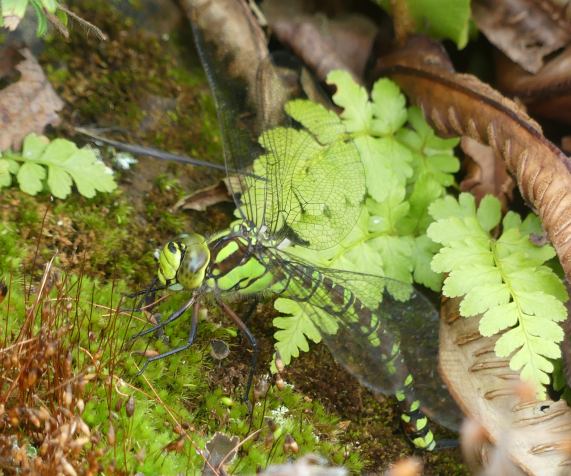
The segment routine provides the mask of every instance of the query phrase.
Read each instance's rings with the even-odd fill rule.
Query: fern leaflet
[[[431,261],[434,272],[447,273],[442,292],[448,297],[463,297],[460,307],[460,314],[465,317],[482,315],[479,326],[480,332],[484,337],[502,333],[496,343],[495,352],[500,357],[510,357],[510,368],[519,371],[522,379],[533,384],[537,391],[538,398],[545,398],[545,385],[549,383],[549,376],[553,371],[553,363],[548,359],[557,359],[561,354],[558,343],[563,340],[563,331],[558,323],[566,319],[567,313],[564,303],[568,297],[565,287],[558,276],[544,263],[555,256],[555,250],[549,245],[537,246],[530,241],[530,231],[540,232],[539,221],[535,215],[529,215],[523,223],[517,214],[510,211],[502,221],[502,234],[496,240],[491,233],[501,223],[500,202],[495,197],[485,196],[477,210],[474,197],[468,194],[461,194],[457,202],[452,196],[438,200],[429,209],[436,221],[428,229],[428,237],[443,246]]]

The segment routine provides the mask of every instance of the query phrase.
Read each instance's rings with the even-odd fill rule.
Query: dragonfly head
[[[160,253],[158,258],[159,268],[157,273],[159,281],[163,284],[174,290],[187,289],[194,289],[200,287],[204,279],[205,272],[210,260],[210,252],[205,238],[199,234],[193,233],[181,235],[165,244]]]

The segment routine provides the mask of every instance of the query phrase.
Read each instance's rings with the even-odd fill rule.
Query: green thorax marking
[[[268,263],[264,261],[263,255],[255,254],[254,249],[257,242],[256,237],[244,237],[229,230],[222,234],[215,235],[208,241],[211,257],[210,263],[206,271],[205,282],[208,288],[214,291],[225,292],[237,292],[241,294],[254,294],[270,289],[275,292],[279,292],[280,277],[275,275],[275,271],[271,272]]]

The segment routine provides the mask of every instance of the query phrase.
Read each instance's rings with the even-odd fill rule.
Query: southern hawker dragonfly
[[[298,120],[304,127],[283,115],[277,120],[271,120],[263,99],[258,99],[254,114],[244,114],[245,104],[254,96],[235,88],[217,57],[196,31],[198,49],[216,102],[231,190],[241,219],[231,228],[207,237],[191,232],[181,235],[164,245],[158,258],[159,266],[155,287],[189,293],[185,304],[161,323],[139,334],[145,335],[164,327],[189,312],[191,316],[188,338],[184,344],[147,360],[143,368],[151,362],[185,350],[195,339],[200,306],[205,296],[209,294],[249,340],[253,349],[251,370],[248,378],[247,393],[251,386],[257,353],[256,339],[228,303],[234,297],[266,296],[286,298],[296,303],[317,330],[337,361],[363,385],[374,392],[395,394],[402,408],[402,420],[410,440],[418,449],[433,450],[437,445],[421,407],[426,407],[434,418],[447,426],[455,426],[457,413],[436,375],[438,343],[438,316],[434,305],[410,284],[379,276],[318,266],[294,253],[295,249],[323,250],[338,245],[358,222],[366,192],[366,177],[358,150],[336,114],[322,107],[318,116]],[[266,84],[276,80],[272,62],[266,60],[258,71],[258,86],[265,94],[273,89]],[[253,123],[263,132],[257,138],[251,131]],[[295,101],[285,110],[295,118]]]

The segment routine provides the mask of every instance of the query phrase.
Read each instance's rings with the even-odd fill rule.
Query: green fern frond
[[[319,332],[305,313],[298,303],[288,299],[278,298],[274,304],[275,309],[287,317],[276,317],[273,321],[274,326],[278,329],[274,334],[276,341],[275,347],[285,365],[290,363],[292,357],[297,358],[300,352],[307,352],[309,349],[309,341],[316,343],[321,342],[321,336]]]
[[[537,246],[532,243],[529,236],[537,221],[535,217],[522,221],[515,213],[509,213],[503,221],[503,232],[496,240],[491,233],[501,224],[500,202],[494,197],[486,195],[477,209],[473,195],[461,194],[458,201],[450,197],[436,201],[429,209],[436,220],[428,229],[428,237],[443,246],[432,260],[432,270],[441,273],[448,273],[442,291],[448,297],[463,297],[460,307],[460,314],[465,317],[482,315],[479,326],[480,333],[484,336],[491,336],[503,332],[496,344],[495,351],[499,357],[510,357],[510,368],[520,372],[521,378],[533,384],[537,390],[538,397],[545,397],[544,385],[549,384],[549,375],[553,370],[553,365],[549,359],[559,358],[561,354],[558,343],[563,340],[563,331],[558,323],[566,319],[567,313],[564,303],[568,298],[567,292],[559,277],[544,263],[555,256],[555,252],[550,245]]]
[[[93,150],[87,147],[80,149],[72,142],[64,139],[56,139],[51,142],[45,137],[30,133],[24,140],[21,154],[8,151],[0,155],[0,188],[9,186],[12,182],[12,175],[16,176],[21,190],[31,195],[35,195],[44,189],[44,181],[51,194],[58,198],[66,198],[71,192],[71,187],[74,182],[79,193],[85,197],[92,198],[98,192],[110,192],[117,188],[111,171],[98,159]]]
[[[417,108],[406,109],[406,100],[396,84],[386,78],[375,82],[370,96],[364,88],[356,84],[348,72],[334,71],[326,80],[337,88],[332,100],[344,110],[339,115],[321,105],[305,100],[290,101],[285,108],[287,114],[304,127],[303,131],[290,132],[288,150],[279,158],[282,163],[307,165],[309,156],[316,158],[315,163],[327,161],[327,157],[318,157],[319,147],[350,140],[354,143],[365,169],[367,198],[357,224],[340,245],[320,251],[294,246],[288,247],[288,252],[319,266],[384,276],[410,283],[416,281],[436,291],[440,290],[442,275],[431,268],[430,263],[439,246],[426,236],[426,229],[433,220],[428,211],[429,204],[446,194],[446,187],[454,183],[452,172],[458,171],[459,163],[452,153],[458,139],[442,139],[436,136]],[[275,318],[277,348],[286,364],[301,351],[308,351],[309,342],[320,338],[299,304],[282,298],[276,302],[276,309],[289,316]],[[265,173],[264,156],[254,164],[254,171],[262,177]],[[260,141],[262,145],[270,138],[275,148],[279,141],[271,131],[263,134]],[[257,203],[263,204],[264,200],[258,198]],[[282,127],[280,136],[286,136]],[[309,152],[303,151],[302,142]]]

